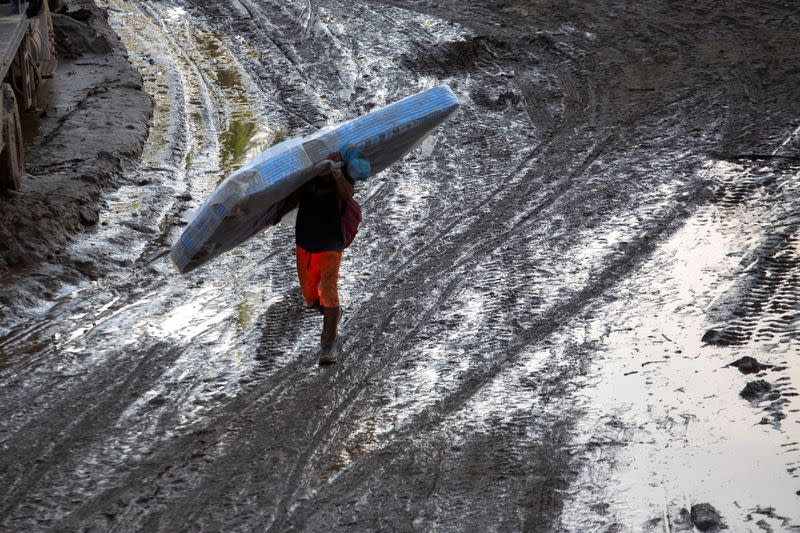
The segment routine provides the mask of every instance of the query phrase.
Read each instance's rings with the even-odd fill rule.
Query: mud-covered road
[[[687,510],[699,502],[714,505],[731,531],[800,530],[800,149],[800,11],[794,1],[439,1],[101,0],[157,106],[142,162],[119,190],[108,194],[98,228],[77,238],[66,253],[105,259],[99,279],[61,286],[54,298],[15,312],[0,325],[0,530],[415,531],[691,531]],[[438,132],[433,153],[415,153],[357,190],[366,219],[341,268],[343,359],[331,368],[315,364],[321,319],[302,305],[295,276],[292,227],[279,226],[183,279],[164,255],[200,202],[227,172],[267,145],[358,114],[444,81],[464,100],[460,113]],[[725,365],[747,354],[770,367],[749,376]]]

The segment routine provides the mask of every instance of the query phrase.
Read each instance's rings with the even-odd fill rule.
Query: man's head
[[[347,144],[340,149],[341,159],[345,166],[348,174],[350,178],[356,181],[364,180],[368,178],[371,172],[371,167],[369,161],[361,150],[356,146],[352,144]]]

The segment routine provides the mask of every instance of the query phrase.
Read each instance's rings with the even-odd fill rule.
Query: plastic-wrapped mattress
[[[180,272],[186,273],[240,244],[275,222],[275,217],[284,200],[293,192],[316,175],[315,165],[348,144],[355,144],[369,158],[373,176],[402,157],[450,116],[459,107],[458,99],[447,85],[440,85],[384,107],[342,124],[326,128],[307,137],[290,139],[270,148],[225,179],[198,210],[194,218],[171,249],[171,258]]]

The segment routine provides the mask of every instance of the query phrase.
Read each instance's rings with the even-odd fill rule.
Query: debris
[[[718,529],[721,528],[722,524],[721,516],[714,507],[707,503],[702,503],[700,504],[692,505],[690,514],[691,520],[695,527],[701,531],[708,531],[714,528]]]
[[[732,366],[737,368],[742,374],[750,374],[759,372],[766,369],[772,368],[772,365],[759,363],[756,359],[750,356],[744,356],[726,366]]]
[[[740,393],[741,397],[750,401],[754,401],[758,399],[772,388],[770,384],[763,380],[758,380],[747,383]]]

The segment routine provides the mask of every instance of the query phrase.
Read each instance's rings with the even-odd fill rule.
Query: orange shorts
[[[305,300],[309,306],[321,305],[323,307],[339,307],[338,288],[338,273],[342,256],[341,252],[329,251],[314,253],[309,252],[298,246],[296,248],[297,268],[301,289]]]

